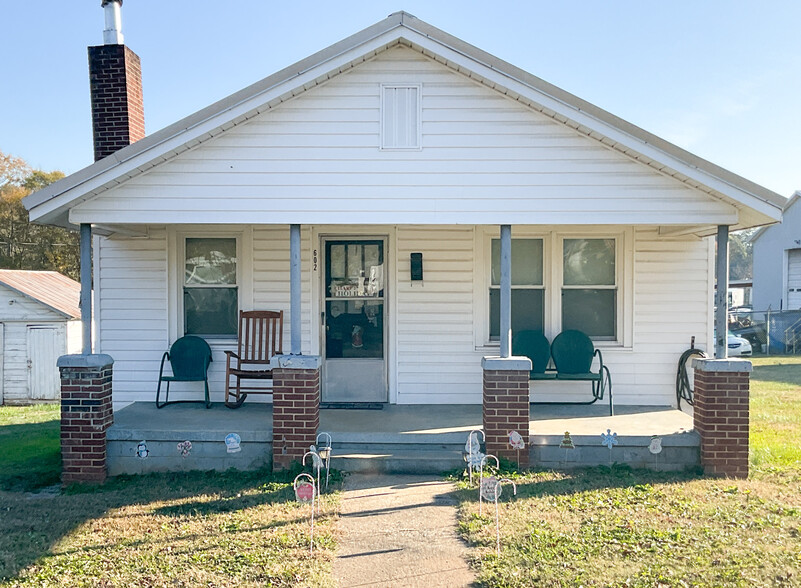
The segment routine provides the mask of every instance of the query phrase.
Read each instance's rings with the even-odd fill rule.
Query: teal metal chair
[[[156,399],[156,407],[160,409],[169,404],[193,402],[204,402],[203,400],[189,400],[169,401],[170,383],[175,382],[204,382],[205,391],[205,404],[207,409],[211,407],[209,397],[208,374],[208,368],[212,358],[212,352],[207,342],[200,337],[188,335],[180,338],[174,342],[169,351],[162,355]],[[173,375],[164,375],[164,365],[169,360]],[[162,382],[166,382],[166,388],[164,401],[160,403],[160,395]]]
[[[551,354],[557,374],[556,380],[588,381],[591,383],[593,399],[587,402],[578,402],[574,404],[592,404],[602,399],[608,391],[610,416],[613,416],[612,389],[611,375],[608,368],[603,362],[603,358],[600,349],[595,349],[593,343],[585,333],[577,330],[566,330],[559,334],[553,341],[551,345]],[[599,364],[598,372],[592,372],[592,366],[596,356]]]
[[[551,358],[551,348],[550,344],[542,331],[524,330],[513,334],[512,345],[512,354],[516,356],[527,356],[532,362],[532,368],[530,375],[530,380],[549,380],[556,379],[556,373],[551,371],[546,371]]]

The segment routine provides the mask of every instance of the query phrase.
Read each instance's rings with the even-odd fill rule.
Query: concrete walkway
[[[460,587],[473,585],[474,576],[466,561],[468,550],[456,533],[456,501],[449,494],[455,490],[454,485],[432,476],[353,475],[346,478],[342,509],[340,548],[333,566],[334,576],[342,588],[403,586],[408,587]]]

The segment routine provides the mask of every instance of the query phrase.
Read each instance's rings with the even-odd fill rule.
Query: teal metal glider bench
[[[521,331],[514,335],[512,345],[513,355],[526,356],[532,361],[532,369],[530,373],[530,380],[541,381],[588,381],[591,385],[593,399],[585,402],[538,402],[533,404],[592,404],[600,400],[608,393],[610,417],[613,413],[611,376],[608,367],[604,364],[600,349],[596,349],[588,336],[583,332],[576,330],[568,330],[559,334],[551,345],[541,331]],[[598,357],[598,372],[591,371],[595,357]],[[549,367],[552,362],[553,368]]]

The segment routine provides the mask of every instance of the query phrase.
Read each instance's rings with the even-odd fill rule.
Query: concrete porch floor
[[[216,403],[208,410],[201,404],[175,404],[158,410],[152,402],[136,402],[114,413],[114,424],[109,431],[109,439],[132,439],[163,438],[166,433],[170,439],[183,440],[188,435],[197,440],[220,440],[219,433],[237,432],[244,439],[270,441],[272,436],[272,412],[270,404],[250,402],[235,410]],[[424,442],[427,436],[455,436],[463,441],[468,431],[482,428],[482,407],[478,405],[387,405],[381,410],[343,409],[322,409],[320,419],[320,431],[326,431],[341,439],[366,434],[401,435],[406,442]],[[532,405],[530,427],[531,437],[543,435],[561,435],[568,430],[573,435],[599,435],[608,428],[622,436],[670,435],[692,431],[692,417],[684,412],[668,407],[640,406],[616,406],[616,416],[609,417],[606,406],[586,406],[576,405],[554,406]]]

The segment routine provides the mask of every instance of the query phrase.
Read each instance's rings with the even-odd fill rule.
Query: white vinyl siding
[[[421,106],[420,93],[422,88],[418,85],[395,86],[381,85],[381,149],[419,149],[421,145]]]
[[[72,209],[72,222],[121,223],[192,223],[321,224],[499,224],[512,218],[519,224],[650,224],[656,219],[661,224],[719,223],[722,215],[734,215],[734,208],[660,173],[505,96],[456,73],[410,49],[396,48],[288,101]],[[421,84],[421,150],[381,150],[381,85]]]

